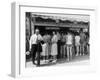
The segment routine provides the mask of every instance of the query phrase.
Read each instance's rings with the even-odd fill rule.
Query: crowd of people
[[[26,41],[27,45],[26,46],[26,55],[28,56],[30,54],[31,54],[30,57],[31,56],[33,64],[35,64],[35,61],[37,57],[37,52],[41,53],[40,54],[40,60],[42,60],[48,63],[48,62],[52,62],[56,63],[58,59],[65,59],[69,61],[73,59],[73,57],[77,56],[88,55],[89,55],[89,34],[85,32],[82,30],[81,30],[78,32],[74,33],[70,31],[70,30],[66,32],[61,32],[63,33],[53,31],[52,34],[45,33],[44,35],[39,34],[39,29],[36,29],[35,32],[36,33],[32,35],[29,40],[27,38]],[[28,42],[30,43],[27,43]]]

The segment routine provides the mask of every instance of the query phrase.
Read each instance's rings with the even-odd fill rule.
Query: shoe
[[[31,62],[35,65],[37,64],[35,62]]]
[[[56,60],[53,60],[52,63],[56,63]]]
[[[47,63],[50,61],[48,60],[44,61]]]
[[[41,60],[41,62],[40,60],[41,64],[45,64],[45,60]]]
[[[50,59],[49,62],[52,62],[53,60],[54,59]]]

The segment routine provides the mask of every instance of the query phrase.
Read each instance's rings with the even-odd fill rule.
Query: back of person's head
[[[71,34],[70,30],[69,32],[68,30],[68,34]]]
[[[53,35],[56,34],[55,30],[54,32],[53,30]]]
[[[83,33],[83,29],[81,27],[80,32],[81,33]]]

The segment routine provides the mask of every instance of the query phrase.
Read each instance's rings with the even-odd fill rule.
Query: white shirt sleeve
[[[55,42],[59,41],[58,40],[57,36],[55,36]]]
[[[38,35],[38,40],[43,40],[43,37],[40,35]]]
[[[31,50],[32,40],[32,35],[29,42],[30,44],[30,48]]]

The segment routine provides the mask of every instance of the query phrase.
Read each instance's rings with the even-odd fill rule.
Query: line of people
[[[39,50],[40,54],[40,59],[43,60],[48,63],[49,62],[55,62],[56,64],[57,60],[58,59],[62,59],[64,58],[68,60],[68,61],[72,60],[73,56],[76,56],[89,54],[89,38],[88,34],[86,34],[82,31],[78,32],[75,34],[74,34],[69,31],[66,33],[53,32],[52,35],[45,33],[42,37],[39,33],[39,31],[37,28],[35,31],[35,34],[32,35],[29,41],[30,41],[30,49],[32,56],[32,61],[34,65],[35,63],[36,55],[38,54],[36,54]],[[38,47],[37,44],[40,43],[40,44]]]

